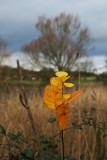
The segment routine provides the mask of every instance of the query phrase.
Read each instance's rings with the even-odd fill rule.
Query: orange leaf
[[[43,100],[46,106],[51,109],[55,109],[57,107],[62,104],[62,93],[60,89],[59,90],[56,86],[48,85],[50,86],[46,86],[44,91]]]
[[[67,114],[65,115],[63,115],[56,120],[58,121],[60,128],[60,130],[64,130],[66,127],[68,123],[69,115]]]
[[[69,111],[69,107],[66,105],[62,104],[62,105],[56,108],[56,112],[57,120],[59,124],[60,128],[60,130],[64,130],[66,127],[68,123],[69,115],[68,116]]]
[[[68,123],[69,115],[68,116],[69,111],[69,107],[66,105],[62,104],[62,105],[56,108],[56,112],[57,120],[59,124],[60,128],[60,130],[64,130],[66,127]]]
[[[57,117],[61,117],[59,116],[69,113],[69,109],[67,105],[62,104],[62,105],[56,108],[56,113]]]
[[[77,91],[71,94],[70,98],[67,99],[64,103],[64,104],[68,104],[69,103],[79,96],[82,92],[82,90],[78,90],[80,91]]]

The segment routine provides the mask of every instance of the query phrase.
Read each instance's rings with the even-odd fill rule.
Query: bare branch
[[[31,124],[35,139],[36,143],[37,142],[39,150],[39,155],[40,153],[42,160],[43,158],[42,157],[43,155],[41,146],[37,132],[37,131],[34,121],[30,108],[26,94],[24,87],[23,80],[22,79],[22,75],[21,68],[19,62],[19,60],[17,60],[17,66],[19,75],[20,83],[20,95],[19,96],[21,104],[22,104],[27,111]]]

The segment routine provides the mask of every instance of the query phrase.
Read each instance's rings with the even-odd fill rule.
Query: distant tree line
[[[23,80],[28,80],[33,81],[37,80],[38,81],[43,81],[49,83],[49,79],[54,76],[55,76],[55,72],[54,70],[50,68],[45,68],[45,66],[42,70],[38,71],[29,70],[22,68],[23,78]],[[15,80],[19,80],[18,77],[18,73],[16,68],[12,68],[8,66],[4,66],[0,68],[0,81],[3,82],[1,81]],[[86,80],[87,82],[88,77],[95,77],[95,80],[98,81],[103,81],[105,85],[106,83],[107,85],[107,74],[105,73],[103,73],[98,75],[94,73],[90,72],[85,72],[81,71],[81,80]],[[76,81],[74,80],[78,81],[78,70],[76,71],[69,71],[69,75],[71,75],[71,77],[72,81]]]

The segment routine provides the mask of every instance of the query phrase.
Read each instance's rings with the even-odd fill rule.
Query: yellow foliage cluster
[[[70,77],[67,72],[56,72],[56,76],[58,77],[52,77],[50,80],[50,85],[49,85],[45,87],[43,99],[46,106],[47,107],[51,109],[56,109],[56,113],[58,124],[59,122],[60,130],[64,130],[66,127],[68,123],[69,115],[69,110],[68,103],[69,103],[77,97],[82,93],[82,90],[77,91],[73,93],[67,94],[68,93],[63,93],[63,90],[64,86],[67,87],[72,87],[75,85],[71,83],[65,83],[66,80]]]

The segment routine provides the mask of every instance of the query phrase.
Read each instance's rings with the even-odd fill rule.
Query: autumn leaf
[[[46,106],[51,109],[56,109],[56,113],[58,124],[59,122],[60,130],[64,130],[66,127],[68,123],[69,115],[69,107],[74,107],[72,106],[68,106],[69,103],[79,96],[82,92],[82,90],[77,91],[73,93],[62,93],[64,92],[63,89],[63,84],[66,87],[72,87],[75,85],[71,83],[65,83],[66,80],[70,77],[67,72],[56,72],[56,76],[58,77],[52,77],[50,80],[50,85],[45,87],[43,99]]]
[[[50,79],[50,84],[56,86],[60,89],[62,89],[62,81],[60,77],[54,77]]]
[[[66,76],[64,77],[68,76],[68,73],[66,72],[58,71],[60,72],[56,72],[55,75],[59,77]]]
[[[63,115],[58,118],[57,119],[58,122],[60,127],[60,130],[65,130],[66,127],[68,123],[69,115],[67,114],[65,115]]]
[[[62,105],[56,108],[56,113],[57,117],[60,117],[61,115],[68,114],[69,113],[69,109],[67,105],[62,104]]]
[[[60,128],[60,130],[64,130],[66,127],[68,123],[69,115],[68,116],[69,111],[69,107],[66,105],[62,104],[62,105],[56,108],[56,112],[57,120],[59,124]]]
[[[77,91],[71,94],[71,95],[64,103],[64,104],[68,104],[69,103],[79,96],[80,94],[81,96],[82,90],[78,90],[80,91]]]
[[[64,94],[63,95],[63,99],[67,99],[71,97],[71,94],[70,93],[66,93]]]
[[[59,71],[59,72],[54,73],[57,75],[55,76],[59,76],[55,78],[60,78],[61,82],[64,82],[69,78],[71,77],[67,75],[69,74],[66,72]]]
[[[62,104],[62,93],[59,88],[55,87],[57,86],[48,85],[50,86],[46,86],[44,92],[43,99],[46,106],[51,109],[54,109],[58,106]]]
[[[66,76],[63,76],[59,78],[62,80],[60,81],[65,82],[68,78],[69,80],[70,76],[64,77]]]
[[[64,83],[64,86],[69,87],[73,87],[75,85],[72,83]]]

